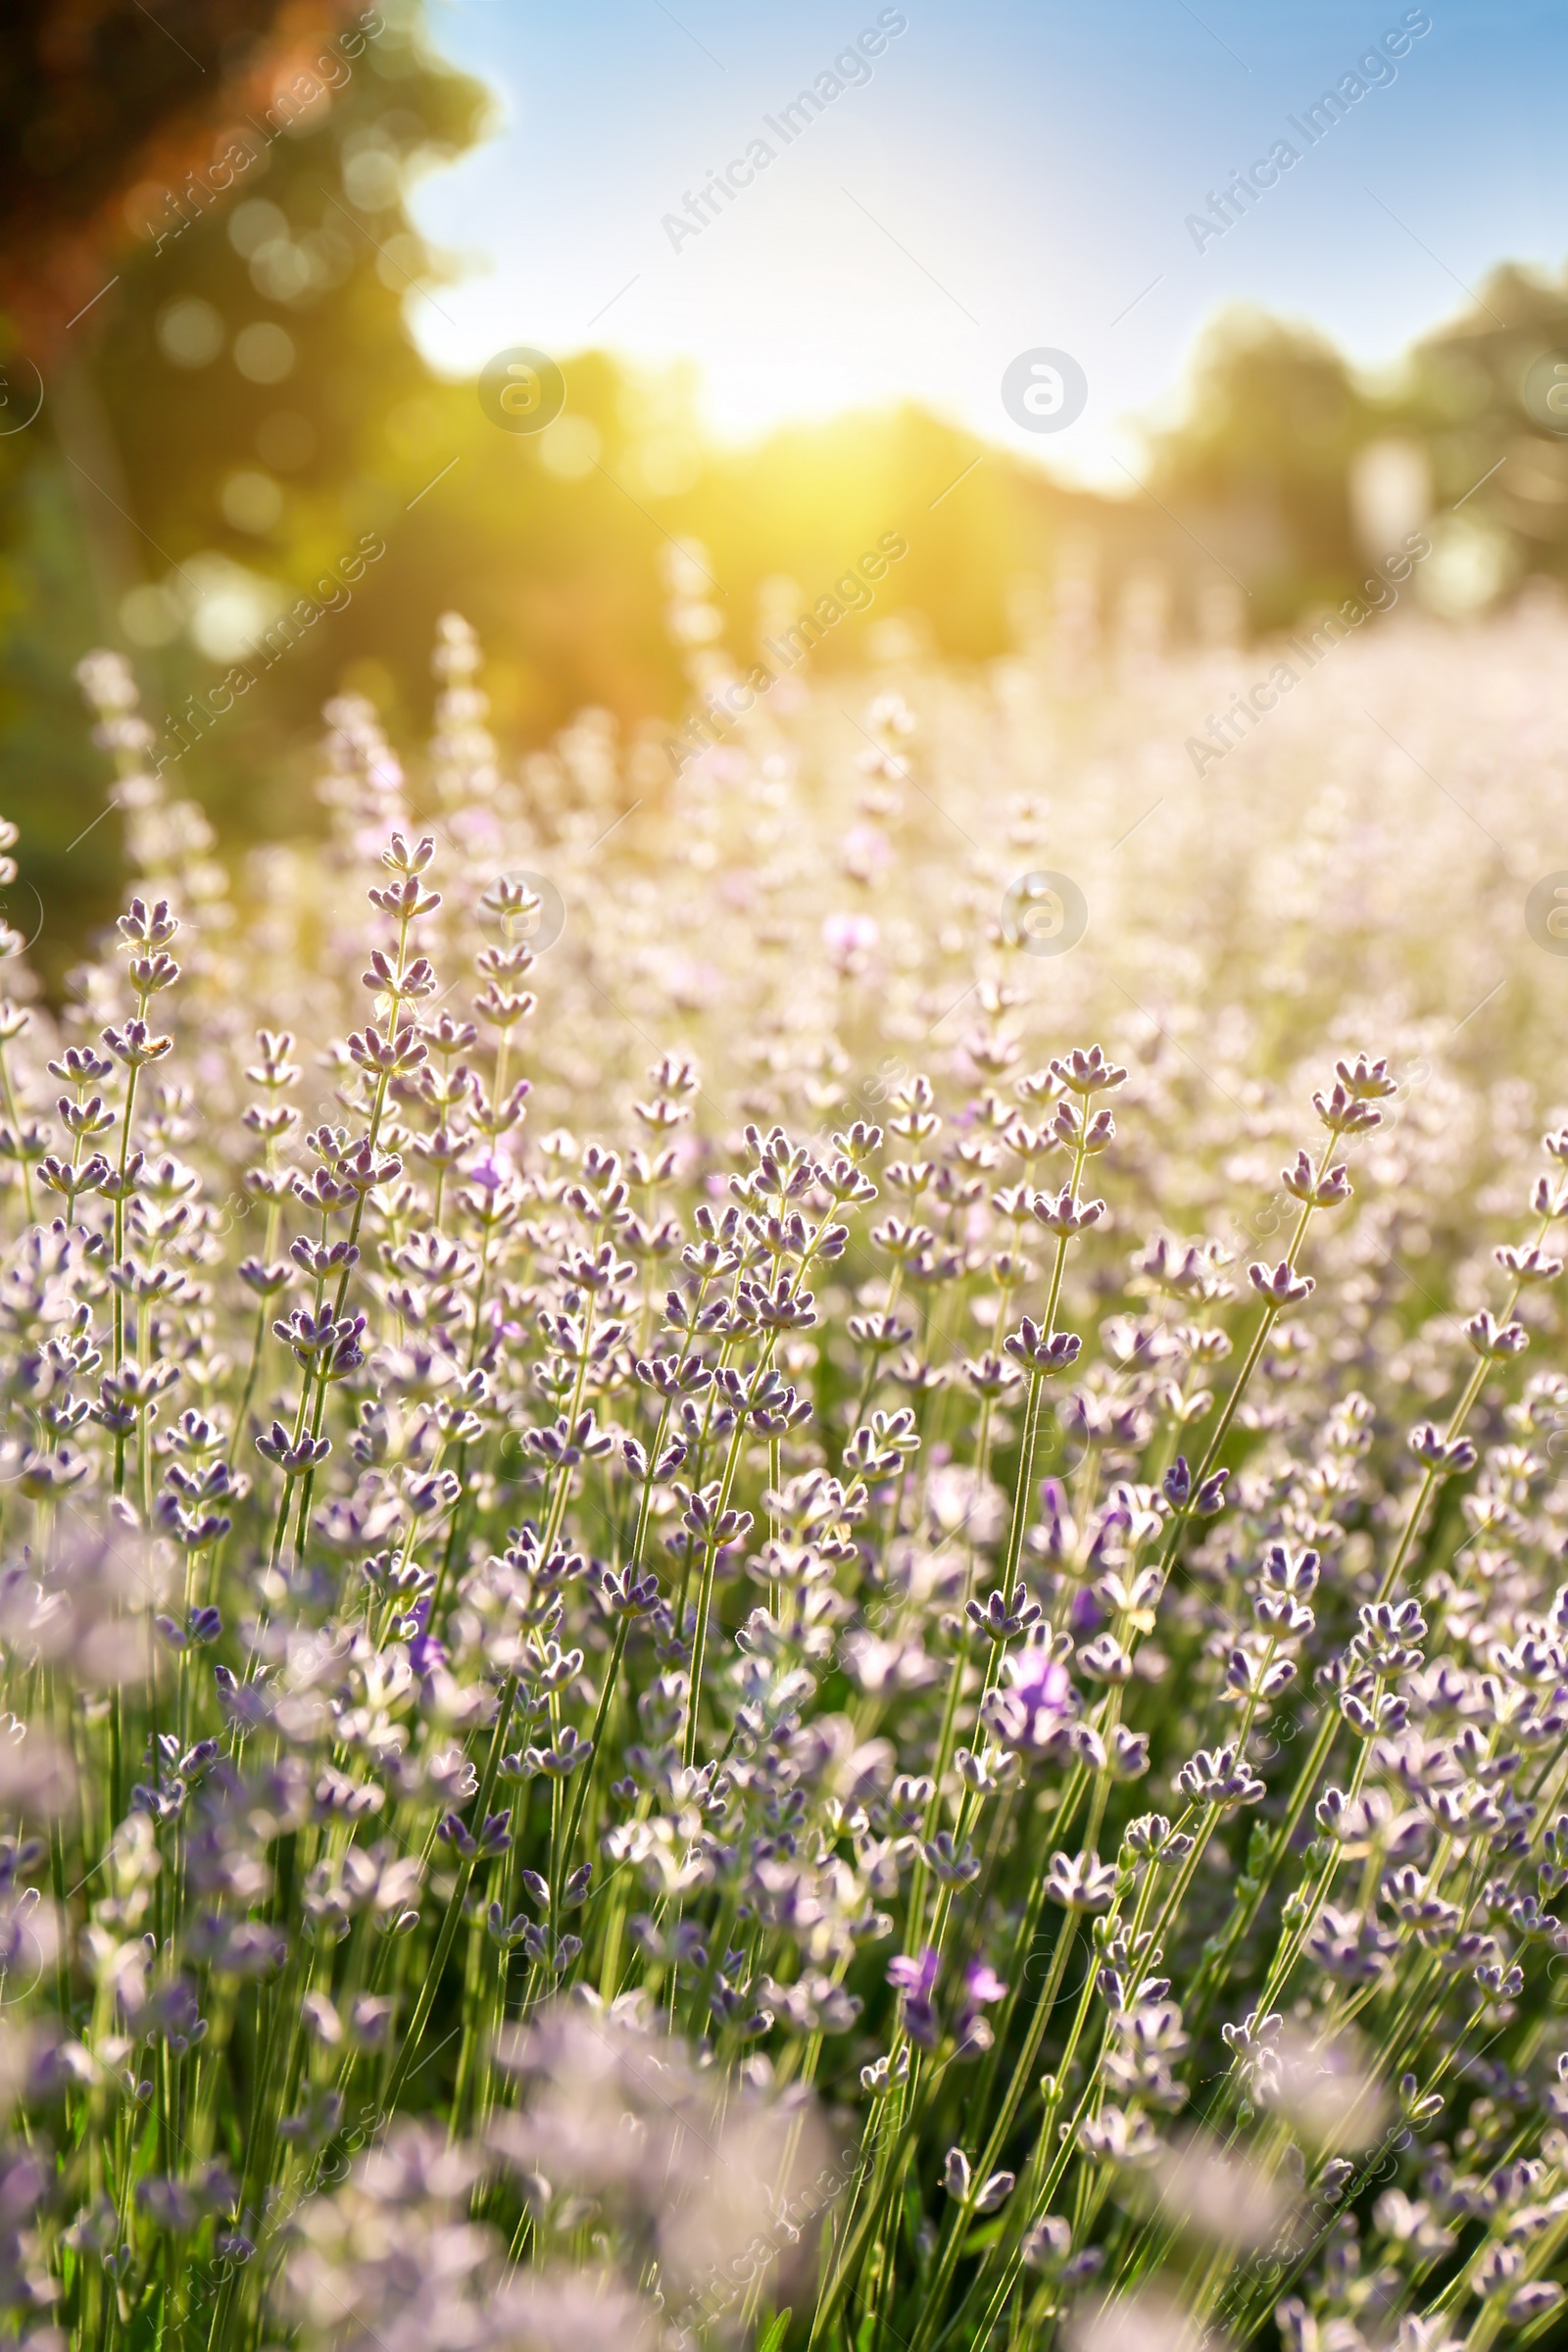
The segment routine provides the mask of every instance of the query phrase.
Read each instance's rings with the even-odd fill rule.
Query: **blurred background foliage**
[[[624,732],[663,733],[691,691],[664,628],[661,559],[672,539],[704,543],[729,646],[737,654],[822,595],[883,532],[902,533],[909,554],[810,658],[826,664],[864,657],[867,633],[894,619],[937,660],[981,662],[1049,619],[1054,599],[1136,602],[1152,634],[1267,634],[1352,594],[1368,565],[1419,523],[1435,540],[1418,593],[1457,618],[1568,569],[1568,419],[1550,400],[1558,349],[1568,364],[1568,285],[1507,268],[1387,376],[1366,381],[1310,330],[1245,310],[1218,317],[1196,354],[1180,419],[1149,433],[1141,490],[1116,499],[1076,491],[916,407],[787,430],[742,452],[705,442],[690,373],[632,374],[603,353],[562,354],[568,403],[543,434],[509,436],[487,422],[470,384],[442,381],[420,360],[408,324],[466,265],[430,249],[411,224],[407,199],[419,177],[486,134],[489,95],[440,61],[415,0],[367,11],[258,0],[164,0],[156,25],[129,0],[15,0],[0,28],[0,807],[24,826],[24,931],[35,889],[50,915],[35,956],[54,982],[116,893],[117,826],[101,825],[107,763],[88,744],[71,670],[90,644],[117,645],[132,659],[155,725],[214,685],[279,613],[371,531],[387,553],[187,755],[177,774],[234,844],[310,827],[309,751],[322,701],[347,688],[373,699],[395,743],[428,727],[436,616],[456,607],[481,633],[495,725],[514,747],[539,743],[585,704],[608,710]],[[254,161],[218,190],[209,167],[249,122]]]

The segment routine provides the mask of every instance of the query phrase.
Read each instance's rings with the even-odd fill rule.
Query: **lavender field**
[[[11,935],[4,1038],[3,1857],[0,2283],[25,2344],[441,2352],[1026,2346],[1516,2347],[1559,2323],[1568,2205],[1568,1396],[1558,1305],[1568,1190],[1567,964],[1541,893],[1568,833],[1567,619],[1541,597],[1489,625],[1375,620],[1199,775],[1189,747],[1270,666],[1267,649],[1179,654],[1067,597],[988,671],[960,676],[886,629],[866,673],[781,681],[700,758],[624,745],[595,710],[523,760],[488,733],[481,646],[456,614],[441,624],[436,737],[401,760],[356,697],[328,705],[318,763],[331,845],[220,859],[201,812],[155,776],[125,665],[94,655],[80,676],[135,891],[54,1014]],[[730,660],[686,549],[668,566],[670,628],[710,703]]]

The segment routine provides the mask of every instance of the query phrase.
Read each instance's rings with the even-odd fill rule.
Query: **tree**
[[[1258,633],[1288,624],[1306,605],[1339,601],[1352,589],[1360,562],[1349,512],[1348,473],[1355,453],[1380,429],[1377,410],[1357,387],[1345,361],[1322,336],[1240,305],[1217,318],[1194,355],[1185,417],[1178,427],[1156,438],[1153,487],[1246,581],[1250,594],[1248,624]]]
[[[219,122],[305,66],[348,15],[348,0],[161,0],[157,17],[125,0],[85,8],[64,0],[15,0],[0,21],[0,308],[8,315],[15,342],[42,366],[56,352],[75,310],[104,284],[124,235],[121,205],[137,184],[179,183]]]
[[[249,42],[220,106],[196,113],[166,83],[160,153],[178,156],[178,174],[145,176],[151,146],[114,110],[104,129],[105,159],[87,186],[60,185],[39,162],[13,173],[10,194],[21,217],[44,220],[55,249],[88,254],[110,274],[87,318],[71,326],[30,302],[25,271],[14,280],[13,327],[31,334],[46,393],[34,425],[1,438],[0,804],[24,826],[24,897],[12,916],[31,932],[29,891],[40,892],[49,928],[38,954],[57,977],[86,909],[103,905],[116,869],[115,827],[77,839],[103,806],[102,761],[87,748],[72,667],[93,641],[131,651],[157,724],[205,694],[239,653],[387,522],[413,491],[377,462],[389,416],[430,385],[405,325],[406,300],[437,268],[403,210],[411,173],[472,138],[487,103],[479,87],[432,58],[413,13],[282,17],[259,59],[254,28],[277,13],[215,8],[163,20],[178,38],[202,28],[215,61]],[[238,711],[214,744],[179,763],[181,784],[246,822],[235,780],[264,773],[329,687],[351,641],[327,649],[302,630],[285,650],[285,689]],[[56,154],[86,133],[118,18],[108,19],[90,74],[70,74],[41,111]],[[20,399],[34,377],[14,359],[10,386]]]

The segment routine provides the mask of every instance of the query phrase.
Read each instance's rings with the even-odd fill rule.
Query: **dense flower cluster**
[[[662,782],[594,713],[512,777],[487,731],[471,634],[449,616],[437,652],[437,736],[411,781],[362,701],[327,710],[324,845],[222,867],[203,818],[143,769],[149,734],[115,657],[82,664],[139,879],[115,934],[51,1012],[11,935],[1,1028],[0,1448],[0,2311],[31,2346],[346,2352],[679,2352],[698,2341],[870,2347],[1275,2343],[1302,2352],[1528,2343],[1559,2327],[1568,2209],[1568,2027],[1553,1970],[1568,1946],[1568,1375],[1552,1367],[1568,1192],[1568,1110],[1523,1011],[1516,1068],[1471,1075],[1416,935],[1396,987],[1377,921],[1353,933],[1345,796],[1290,816],[1303,864],[1264,963],[1247,937],[1288,822],[1238,814],[1178,950],[1045,956],[1006,911],[1019,871],[1051,868],[1032,718],[1102,787],[1090,905],[1109,906],[1113,823],[1153,779],[1131,723],[1023,661],[969,688],[904,665],[896,643],[845,741],[798,680]],[[670,572],[695,693],[715,704],[728,673],[689,550]],[[1528,678],[1545,641],[1526,617],[1496,655]],[[1173,706],[1212,677],[1173,665],[1141,690]],[[1338,908],[1338,1000],[1311,917]],[[1192,870],[1128,841],[1127,876]]]

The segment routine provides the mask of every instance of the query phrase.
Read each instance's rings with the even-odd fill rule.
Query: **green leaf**
[[[758,2343],[757,2352],[780,2352],[792,2314],[791,2309],[787,2308],[775,2315]]]

